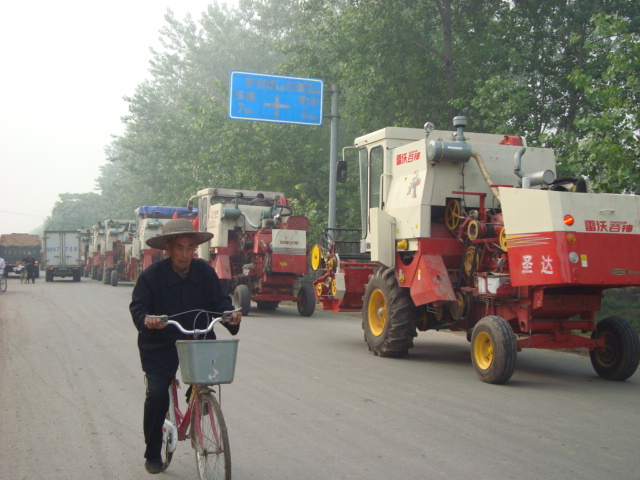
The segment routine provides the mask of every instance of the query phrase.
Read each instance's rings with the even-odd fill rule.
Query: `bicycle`
[[[15,269],[19,268],[18,273],[20,273],[20,282],[23,283],[28,283],[28,267],[23,265],[20,266]]]
[[[161,455],[164,466],[163,471],[169,466],[178,441],[190,439],[195,452],[199,480],[231,480],[231,460],[228,433],[221,407],[212,386],[218,385],[218,398],[220,398],[220,384],[232,383],[235,370],[238,339],[214,340],[180,340],[176,342],[183,382],[191,385],[191,393],[186,410],[183,414],[178,405],[178,380],[174,379],[169,388],[170,407],[163,428],[163,443]],[[149,316],[161,319],[163,324],[176,326],[182,333],[196,337],[210,332],[216,323],[229,321],[228,315],[240,309],[222,313],[222,317],[214,318],[206,329],[186,330],[181,324],[165,315]],[[210,314],[214,313],[200,310],[199,313]]]

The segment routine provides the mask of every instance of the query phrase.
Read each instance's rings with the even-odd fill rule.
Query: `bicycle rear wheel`
[[[6,279],[3,274],[1,277],[0,275],[0,290],[3,292],[5,292],[7,288],[7,279]]]
[[[161,454],[162,461],[164,465],[163,471],[167,469],[171,462],[173,454],[170,447],[174,441],[173,436],[175,431],[166,424],[170,422],[165,422],[162,430],[163,436]],[[167,412],[166,417],[167,420],[170,420],[169,412]]]
[[[231,461],[228,435],[226,426],[219,403],[209,390],[198,395],[198,405],[191,418],[191,436],[195,449],[198,474],[200,480],[231,480]]]

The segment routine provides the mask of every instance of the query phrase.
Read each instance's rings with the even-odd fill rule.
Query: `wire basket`
[[[182,381],[187,384],[204,385],[211,385],[231,383],[234,377],[238,345],[239,339],[226,339],[222,340],[178,340],[176,344],[179,358]]]

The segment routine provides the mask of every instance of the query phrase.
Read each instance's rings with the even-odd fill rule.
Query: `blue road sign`
[[[323,103],[323,80],[236,71],[232,71],[230,82],[229,107],[229,119],[235,119],[318,126],[322,125],[323,117],[322,113]]]

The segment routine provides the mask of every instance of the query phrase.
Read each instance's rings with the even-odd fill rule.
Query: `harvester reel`
[[[469,315],[471,311],[471,303],[468,297],[464,295],[460,292],[455,292],[456,303],[450,304],[449,310],[451,317],[454,321],[458,321],[465,320]]]
[[[508,250],[507,245],[506,231],[503,227],[499,235],[499,241],[500,247],[505,253]]]
[[[323,250],[321,246],[316,244],[312,247],[311,254],[311,265],[314,270],[320,270],[323,266],[324,260],[323,258],[324,254]]]
[[[455,231],[459,225],[462,212],[462,208],[459,199],[449,199],[446,204],[444,217],[447,228],[451,231]]]
[[[466,250],[464,260],[463,266],[464,272],[469,277],[473,271],[477,271],[479,264],[480,259],[476,251],[476,247],[473,245],[469,245]]]

